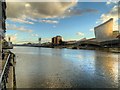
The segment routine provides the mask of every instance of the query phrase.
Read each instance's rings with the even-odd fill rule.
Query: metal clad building
[[[97,41],[104,41],[109,40],[113,38],[113,18],[110,19],[104,23],[94,28],[95,36]]]

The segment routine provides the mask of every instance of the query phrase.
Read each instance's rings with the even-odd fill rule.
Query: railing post
[[[6,89],[6,84],[8,81],[7,80],[9,71],[10,65],[9,66],[11,54],[9,54],[7,58],[6,62],[3,68],[2,73],[0,77],[0,89],[2,90],[6,90],[7,88]]]

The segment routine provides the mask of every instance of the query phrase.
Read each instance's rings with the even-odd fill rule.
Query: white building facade
[[[94,28],[95,36],[97,41],[105,41],[113,39],[113,18],[110,19],[104,23]]]

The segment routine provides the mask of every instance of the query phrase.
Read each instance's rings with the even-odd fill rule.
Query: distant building
[[[61,43],[62,41],[62,37],[60,36],[55,36],[57,37],[53,37],[52,40],[52,44],[56,44],[56,45]]]
[[[105,41],[113,39],[113,18],[110,19],[104,23],[94,28],[95,36],[97,41]]]
[[[119,35],[119,31],[113,31],[113,38],[115,38]]]
[[[41,38],[38,39],[39,43],[40,45],[41,43]]]
[[[60,36],[56,36],[56,44],[60,44],[62,41],[62,37]]]
[[[56,44],[56,37],[53,37],[52,40],[52,44]]]
[[[74,44],[78,41],[74,40],[71,40],[73,41],[64,41],[66,45],[67,44]]]

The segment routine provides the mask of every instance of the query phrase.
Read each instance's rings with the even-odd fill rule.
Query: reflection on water
[[[81,50],[61,49],[42,48],[32,47],[15,47],[13,51],[17,56],[16,70],[17,86],[19,88],[49,88],[61,88],[80,87],[80,88],[84,87],[101,88],[99,87],[106,88],[110,87],[108,88],[118,87],[118,58],[119,54],[115,53],[102,52],[98,51],[85,50]]]

